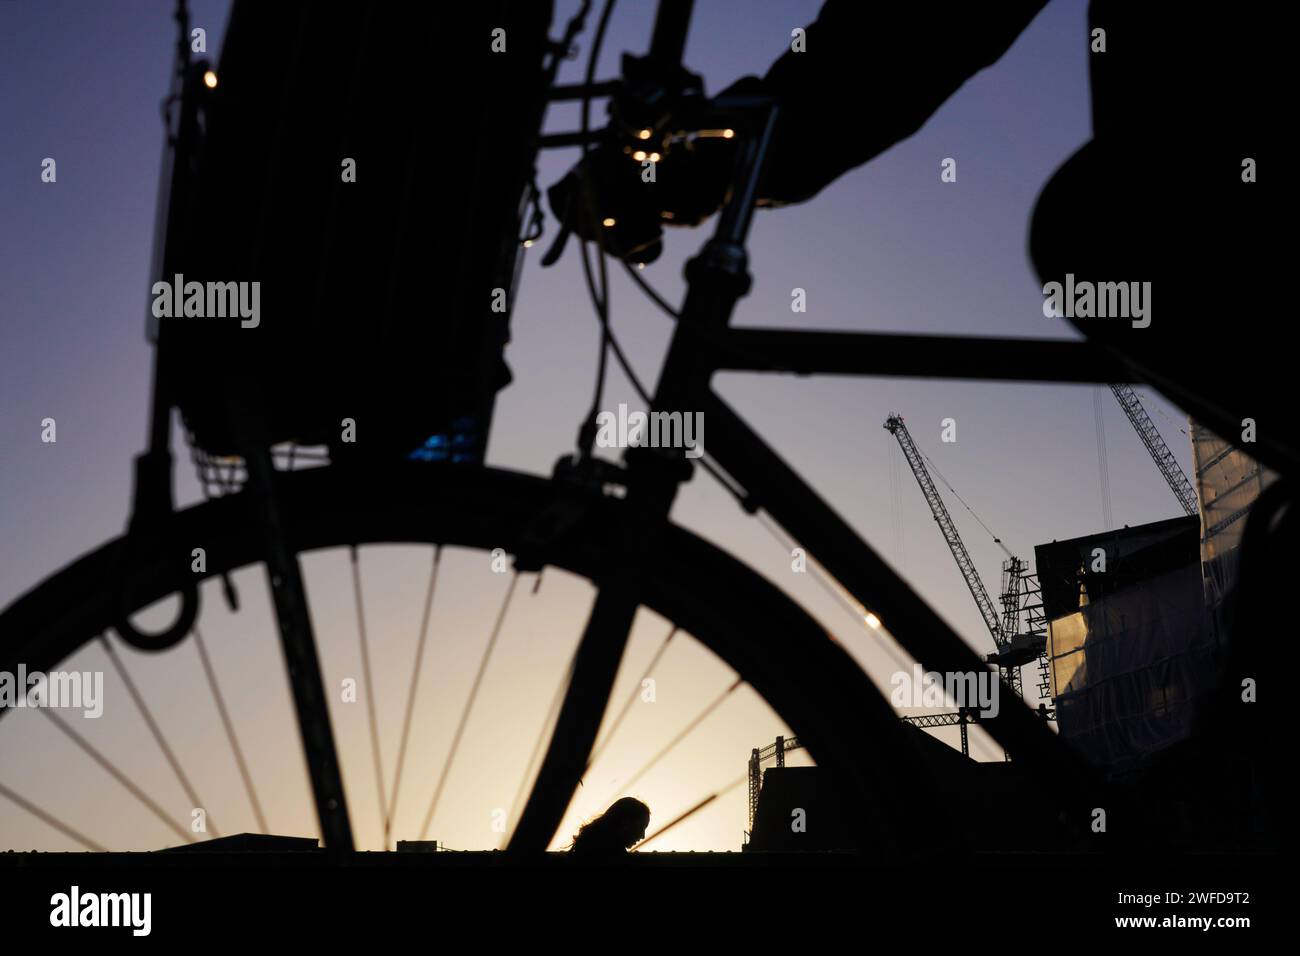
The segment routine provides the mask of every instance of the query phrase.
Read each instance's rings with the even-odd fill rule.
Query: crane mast
[[[1039,658],[1041,667],[1045,662],[1046,633],[1041,614],[1041,601],[1033,603],[1040,591],[1030,580],[1025,564],[995,538],[1009,558],[1004,564],[1003,608],[1000,615],[988,593],[910,434],[899,415],[893,413],[883,425],[897,440],[966,583],[997,649],[984,659],[998,666],[1002,680],[1018,698],[1022,696],[1021,666]],[[1045,679],[1040,685],[1040,695],[1044,693],[1047,683]],[[1022,616],[1026,617],[1024,629],[1020,626]],[[1053,716],[1052,711],[1044,709],[1045,716]]]
[[[923,462],[919,451],[900,416],[895,414],[888,417],[884,426],[897,440],[970,591],[997,648],[1001,650],[1008,641],[998,612],[984,585],[941,497]]]
[[[1111,383],[1110,388],[1186,514],[1193,517],[1199,513],[1198,498],[1193,487],[1142,405],[1135,390],[1131,386]]]

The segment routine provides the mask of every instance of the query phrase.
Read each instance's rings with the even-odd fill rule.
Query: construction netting
[[[1188,734],[1197,706],[1213,686],[1216,652],[1203,609],[1200,573],[1192,564],[1080,607],[1076,612],[1049,622],[1049,651],[1058,727],[1093,764],[1120,772]]]
[[[1059,731],[1093,765],[1117,774],[1138,765],[1145,757],[1187,736],[1198,706],[1214,685],[1217,649],[1206,616],[1198,552],[1199,528],[1195,518],[1181,518],[1039,546],[1036,556],[1048,622],[1048,656]]]
[[[1140,764],[1146,757],[1186,737],[1200,705],[1215,685],[1223,638],[1220,610],[1235,581],[1240,541],[1250,507],[1276,475],[1221,437],[1192,421],[1192,448],[1200,516],[1176,519],[1039,546],[1035,551],[1048,631],[1050,681],[1060,733],[1092,763],[1110,773],[1121,773]]]
[[[1191,424],[1193,458],[1197,490],[1203,519],[1202,550],[1207,600],[1213,609],[1219,606],[1235,579],[1236,552],[1250,506],[1276,477],[1276,473],[1259,465],[1253,458],[1193,420]]]

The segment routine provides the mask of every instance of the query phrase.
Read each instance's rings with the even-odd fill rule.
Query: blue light
[[[477,463],[480,459],[478,448],[481,440],[478,417],[473,416],[461,416],[453,421],[451,432],[439,432],[426,439],[421,446],[410,453],[407,459],[427,462],[450,461],[456,464]]]
[[[448,454],[445,450],[436,450],[425,448],[420,448],[411,452],[408,457],[410,460],[427,461],[431,462],[447,460]]]

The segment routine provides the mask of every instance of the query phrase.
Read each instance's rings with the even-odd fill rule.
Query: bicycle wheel
[[[598,584],[612,562],[634,560],[639,568],[637,602],[691,635],[730,667],[794,730],[846,804],[863,808],[856,843],[890,850],[924,832],[927,844],[943,840],[945,815],[926,796],[930,771],[912,737],[855,662],[821,626],[773,584],[694,534],[668,523],[644,550],[628,540],[627,529],[636,525],[621,497],[509,471],[412,462],[364,473],[330,466],[275,474],[288,545],[300,554],[333,548],[377,544],[429,544],[513,555],[517,571],[553,566]],[[243,491],[177,512],[161,533],[144,545],[119,538],[80,558],[13,603],[0,616],[0,669],[50,670],[115,624],[123,607],[134,613],[200,581],[263,562],[264,554],[251,500]],[[194,571],[190,552],[197,542],[206,549],[206,569]]]

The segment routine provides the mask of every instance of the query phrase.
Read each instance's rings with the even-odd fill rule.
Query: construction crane
[[[1020,669],[1022,665],[1036,659],[1044,652],[1046,640],[1043,633],[1016,633],[1019,614],[1019,585],[1004,589],[1003,606],[1004,613],[1000,616],[982,581],[947,509],[901,416],[892,413],[883,425],[897,440],[966,583],[995,645],[996,651],[985,658],[999,667],[1003,682],[1009,685],[1018,696],[1022,695]],[[1024,574],[1024,564],[995,538],[1010,560],[1003,567],[1018,581]]]
[[[913,726],[924,729],[941,727],[960,726],[960,735],[961,751],[964,756],[969,756],[969,746],[968,725],[977,721],[973,711],[968,708],[960,708],[957,712],[902,717],[903,721]]]
[[[1186,514],[1193,517],[1199,513],[1198,497],[1190,482],[1140,402],[1138,395],[1131,386],[1111,383],[1110,388]]]

